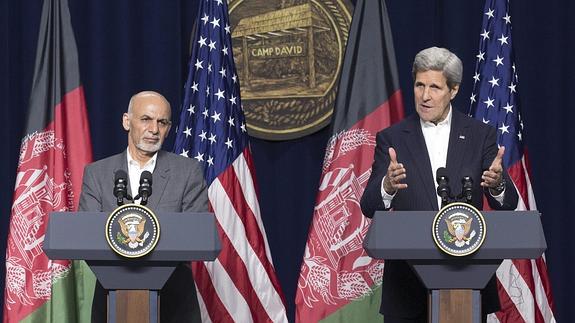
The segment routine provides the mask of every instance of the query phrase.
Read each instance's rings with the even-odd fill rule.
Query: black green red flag
[[[91,144],[83,89],[80,82],[77,50],[71,23],[67,0],[45,0],[43,5],[32,86],[29,104],[26,129],[22,139],[13,198],[6,255],[4,322],[88,322],[89,318],[94,280],[93,275],[82,266],[72,266],[72,262],[65,260],[49,260],[42,250],[44,237],[50,211],[72,211],[76,209],[80,194],[84,166],[92,160]]]
[[[387,9],[383,0],[358,0],[355,8],[340,79],[339,88],[331,126],[332,135],[327,145],[318,194],[301,269],[296,298],[296,322],[363,322],[382,321],[379,315],[380,289],[383,272],[383,261],[369,258],[362,245],[371,221],[362,215],[359,202],[370,174],[374,154],[376,133],[403,118],[403,106]]]

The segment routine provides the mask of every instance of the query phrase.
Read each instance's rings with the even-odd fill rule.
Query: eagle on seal
[[[139,239],[145,229],[145,224],[147,220],[143,219],[139,223],[131,221],[130,223],[126,223],[123,221],[119,221],[122,233],[126,238],[122,243],[127,243],[130,248],[136,248],[139,243],[143,242],[143,239]]]
[[[451,222],[447,219],[445,219],[449,233],[454,237],[449,242],[455,241],[456,246],[460,247],[467,241],[471,239],[467,237],[471,228],[471,223],[473,218],[468,219],[470,220],[465,221],[459,220],[461,221],[455,221]]]

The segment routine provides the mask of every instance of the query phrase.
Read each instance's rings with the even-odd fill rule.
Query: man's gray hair
[[[415,57],[412,70],[414,81],[417,73],[431,70],[436,71],[441,71],[446,79],[447,86],[451,89],[460,84],[462,79],[463,65],[460,59],[455,54],[444,48],[432,47],[420,51]]]
[[[132,112],[132,108],[134,103],[134,100],[138,97],[151,96],[155,96],[159,97],[164,100],[171,113],[171,106],[169,102],[164,96],[157,92],[153,91],[141,91],[141,92],[134,94],[130,99],[128,106],[127,112],[131,117]]]

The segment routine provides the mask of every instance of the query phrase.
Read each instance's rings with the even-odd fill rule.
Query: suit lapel
[[[464,176],[469,174],[461,174],[461,169],[463,165],[464,156],[467,154],[470,147],[470,145],[466,143],[471,142],[471,134],[468,127],[469,125],[463,114],[457,111],[452,106],[452,123],[450,133],[446,166],[451,177],[451,180],[460,180],[456,177]]]
[[[436,191],[429,156],[421,128],[418,115],[414,114],[406,124],[404,131],[406,135],[404,139],[407,148],[411,155],[410,161],[411,159],[416,167],[416,171],[420,180],[422,183],[428,200],[433,209],[434,210],[438,210]],[[409,175],[409,170],[407,170]]]
[[[157,157],[156,164],[153,174],[153,181],[152,186],[153,190],[149,200],[148,206],[153,210],[157,209],[158,206],[163,194],[170,176],[170,166],[169,159],[166,153],[160,150]]]

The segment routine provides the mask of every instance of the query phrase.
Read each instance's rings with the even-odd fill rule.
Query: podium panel
[[[364,248],[371,258],[393,260],[405,260],[412,268],[426,288],[431,291],[431,322],[439,322],[440,299],[449,299],[450,296],[440,297],[439,290],[463,290],[474,291],[467,298],[473,299],[465,311],[472,313],[480,312],[480,303],[479,290],[483,289],[504,259],[535,259],[541,256],[547,247],[539,213],[535,211],[500,211],[482,212],[486,223],[484,243],[479,250],[469,256],[461,257],[450,256],[440,251],[433,240],[432,225],[436,211],[380,211],[375,213],[371,225],[364,241]],[[479,315],[473,315],[472,321],[475,322]],[[451,303],[444,300],[444,304]]]
[[[142,310],[147,313],[149,321],[156,322],[158,317],[157,302],[158,294],[176,267],[180,262],[195,261],[214,261],[221,249],[214,213],[176,213],[172,212],[156,213],[161,228],[159,240],[154,250],[140,258],[126,258],[119,255],[110,248],[106,239],[106,223],[109,214],[104,212],[52,212],[50,216],[43,247],[45,253],[51,259],[85,260],[104,288],[110,291],[108,315],[110,322],[124,322],[128,321],[141,322]],[[129,301],[133,297],[140,301]],[[141,308],[147,303],[148,307]]]

